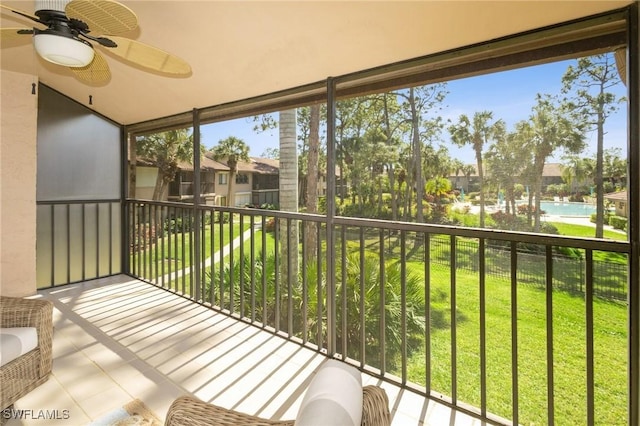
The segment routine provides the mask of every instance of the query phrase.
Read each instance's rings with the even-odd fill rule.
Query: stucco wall
[[[34,294],[36,290],[36,163],[37,119],[37,96],[31,94],[31,85],[38,80],[33,76],[2,70],[0,74],[0,242],[0,294],[6,296],[22,296]]]

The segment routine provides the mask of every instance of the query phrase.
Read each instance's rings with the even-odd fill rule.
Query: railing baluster
[[[56,258],[55,255],[56,251],[55,234],[55,206],[53,203],[50,207],[50,227],[51,233],[50,231],[51,245],[51,256],[50,281],[52,285],[55,285],[55,262]]]
[[[384,233],[384,229],[380,229],[379,236],[379,248],[380,252],[379,269],[379,280],[378,284],[379,288],[380,312],[380,331],[379,335],[380,345],[379,358],[381,375],[385,376],[386,370],[386,348],[385,344],[386,330],[386,300],[385,289],[386,277]]]
[[[328,346],[328,341],[326,346],[323,345],[324,341],[322,332],[323,326],[322,317],[323,308],[322,287],[322,260],[323,256],[321,256],[322,252],[322,245],[320,235],[322,235],[320,232],[321,228],[319,223],[318,228],[318,234],[316,252],[317,265],[316,290],[316,318],[317,346],[319,350]]]
[[[262,235],[261,244],[261,262],[263,267],[262,276],[262,317],[261,321],[264,328],[267,324],[268,320],[267,309],[267,287],[266,264],[267,255],[266,242],[266,217],[262,215],[261,220]]]
[[[108,275],[113,275],[113,210],[114,204],[109,202],[108,207],[108,249],[109,253],[108,258],[108,264],[109,266],[108,271]]]
[[[453,404],[457,405],[458,400],[457,393],[457,314],[456,310],[457,300],[456,290],[457,290],[456,282],[457,254],[456,239],[455,235],[450,235],[450,294],[451,304],[450,308],[451,350],[451,396]]]
[[[365,301],[366,294],[365,281],[365,242],[364,227],[359,227],[359,269],[360,273],[359,282],[359,286],[360,296],[359,300],[360,324],[360,339],[361,367],[366,366],[366,334]]]
[[[301,239],[302,243],[301,254],[302,265],[301,269],[302,289],[302,313],[302,338],[303,344],[306,344],[308,340],[308,327],[307,323],[308,319],[308,279],[307,274],[309,250],[306,244],[307,238],[307,224],[301,222]],[[312,226],[316,223],[312,222],[308,224],[309,226],[309,232],[313,232]]]
[[[250,253],[251,291],[251,312],[250,317],[252,322],[256,322],[256,283],[255,279],[256,271],[255,246],[255,214],[251,216],[251,224],[250,224],[252,231],[250,235]],[[260,231],[264,234],[264,228]]]
[[[276,217],[275,226],[274,244],[275,260],[275,275],[274,279],[275,283],[275,311],[274,326],[276,331],[280,331],[281,300],[280,283],[281,270],[280,259],[280,240],[281,228],[280,219]]]
[[[239,219],[240,224],[239,229],[240,240],[239,247],[239,269],[238,267],[239,275],[239,284],[238,282],[239,290],[239,313],[241,317],[245,317],[245,308],[244,287],[245,283],[244,276],[245,259],[244,258],[244,214],[240,212]]]
[[[182,290],[182,294],[187,294],[186,289],[186,280],[185,273],[187,265],[186,253],[185,238],[185,230],[186,232],[185,224],[186,220],[185,219],[185,209],[180,207],[181,217],[181,252],[182,266],[181,270],[182,274],[181,273]]]
[[[224,230],[223,226],[224,220],[224,215],[222,211],[219,211],[219,219],[218,224],[219,230],[218,234],[219,236],[218,259],[218,275],[219,297],[218,301],[220,309],[224,309],[224,299],[225,301],[224,292]]]
[[[82,252],[82,281],[86,280],[86,203],[81,203],[81,230]]]
[[[424,284],[425,306],[425,392],[428,397],[431,393],[431,379],[432,375],[431,350],[431,234],[428,233],[424,233],[424,240],[425,244],[424,249],[424,271],[425,279]]]
[[[342,225],[340,228],[341,273],[341,308],[341,337],[342,355],[345,360],[348,355],[348,341],[347,337],[348,332],[347,327],[348,327],[347,314],[347,256],[346,233],[346,226]]]
[[[210,220],[209,224],[210,234],[210,244],[209,251],[210,249],[209,257],[210,261],[209,270],[209,283],[208,281],[209,289],[209,302],[211,306],[215,306],[215,284],[214,286],[215,278],[215,238],[215,210],[211,209],[209,212],[209,216]]]
[[[518,346],[517,323],[517,263],[518,259],[517,250],[517,242],[512,240],[511,245],[511,328],[512,362],[512,419],[514,424],[519,424],[519,412],[518,399],[519,395],[518,388]]]
[[[293,257],[298,255],[297,244],[292,247],[292,234],[293,230],[292,225],[292,220],[288,217],[286,220],[286,248],[287,258],[285,259],[287,267],[287,273],[286,277],[287,283],[287,333],[290,338],[293,334],[292,332],[293,328],[293,302],[292,298],[294,274],[293,267]],[[295,240],[296,244],[297,242],[297,234]]]
[[[407,384],[407,359],[408,355],[407,344],[407,311],[406,307],[407,299],[407,279],[406,256],[406,231],[402,230],[400,233],[400,251],[401,283],[401,331],[402,335],[401,342],[401,376],[402,384]]]
[[[143,221],[144,217],[144,204],[140,203],[141,204],[136,204],[137,223],[137,255],[138,275],[144,276],[143,260],[145,247],[144,248],[143,231],[144,233],[143,227],[145,226]],[[84,278],[84,272],[83,275]]]
[[[95,241],[96,247],[96,266],[95,277],[99,277],[100,275],[100,236],[100,206],[97,202],[95,205],[96,211],[95,223],[96,223],[95,235],[96,239]]]
[[[158,282],[159,269],[158,266],[158,238],[159,240],[158,229],[159,227],[157,222],[158,212],[157,213],[158,206],[154,204],[150,207],[152,207],[152,214],[150,219],[151,223],[151,228],[150,230],[152,237],[150,240],[150,248],[152,256],[151,258],[153,261],[153,282],[156,283]]]
[[[595,425],[595,391],[594,368],[594,321],[593,298],[594,277],[593,276],[593,250],[588,248],[585,252],[586,268],[586,285],[585,289],[586,319],[586,362],[587,384],[587,425]]]
[[[165,249],[166,251],[165,242],[165,227],[166,223],[165,212],[165,207],[160,207],[161,211],[160,216],[161,216],[161,220],[159,228],[160,228],[160,253],[161,257],[160,262],[160,280],[161,280],[160,284],[162,288],[166,288],[165,277],[165,266],[166,260]]]
[[[482,417],[486,417],[487,413],[487,356],[486,333],[486,249],[485,245],[486,239],[480,238],[478,242],[478,255],[479,291],[479,307],[480,311],[479,315],[480,329],[480,397],[481,403],[480,408]]]
[[[183,264],[182,258],[179,252],[178,246],[179,242],[179,237],[177,233],[177,223],[176,223],[178,216],[178,211],[174,206],[174,215],[173,213],[174,221],[173,228],[177,234],[174,237],[174,268],[175,266],[174,273],[173,287],[176,292],[180,291],[179,290],[179,282],[180,278],[178,272],[178,271],[182,269],[179,265],[182,266]]]
[[[546,249],[545,263],[546,267],[546,287],[545,291],[546,299],[546,328],[547,350],[547,399],[548,403],[547,414],[547,425],[552,426],[555,424],[554,415],[555,410],[554,399],[554,356],[553,333],[553,247],[547,244]]]
[[[67,255],[66,264],[66,268],[67,282],[71,282],[71,232],[70,227],[71,229],[70,212],[70,206],[68,203],[65,207],[66,227],[66,257]]]
[[[234,268],[234,254],[233,239],[234,241],[233,222],[234,222],[233,213],[229,212],[229,240],[228,244],[229,250],[228,259],[229,281],[229,312],[233,314],[234,312],[234,306],[235,300],[234,295],[235,291]]]

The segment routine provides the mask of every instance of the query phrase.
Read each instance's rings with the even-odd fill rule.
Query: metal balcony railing
[[[369,373],[445,403],[484,420],[497,423],[561,423],[568,421],[588,424],[625,422],[627,410],[627,279],[629,244],[624,242],[372,220],[249,209],[186,205],[177,203],[127,201],[129,241],[128,273],[328,355],[351,359]]]

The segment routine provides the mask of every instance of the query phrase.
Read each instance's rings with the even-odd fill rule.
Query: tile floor
[[[189,394],[218,405],[267,418],[293,419],[306,387],[324,357],[318,353],[193,303],[186,299],[129,277],[121,275],[39,292],[38,296],[54,301],[53,374],[49,380],[16,403],[14,408],[34,411],[46,410],[57,414],[58,419],[11,419],[6,425],[85,425],[136,398],[140,399],[163,420],[170,404],[178,395]],[[482,422],[364,374],[363,383],[383,386],[389,396],[394,425],[474,425]]]

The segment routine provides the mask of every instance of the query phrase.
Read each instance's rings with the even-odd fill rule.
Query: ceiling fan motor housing
[[[78,28],[68,19],[65,13],[65,8],[70,0],[36,0],[36,14],[49,28],[42,30],[34,29],[34,48],[43,59],[56,64],[71,67],[85,67],[94,59],[94,52],[91,44],[79,38]]]
[[[66,6],[71,0],[35,0],[35,11],[46,10],[52,10],[64,12]]]

